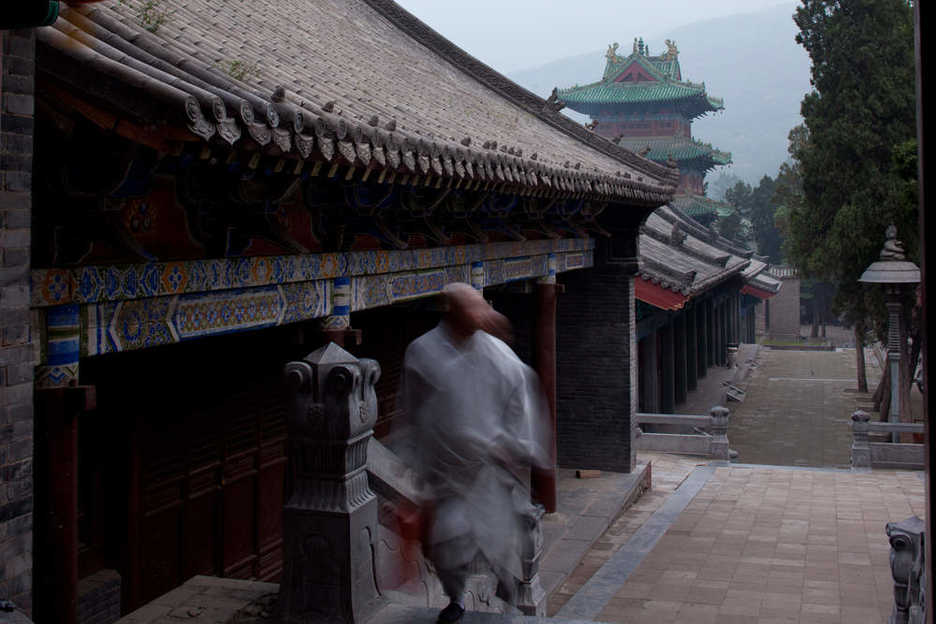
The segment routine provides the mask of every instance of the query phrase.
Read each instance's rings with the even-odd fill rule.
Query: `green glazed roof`
[[[587,114],[597,113],[597,109],[615,104],[625,107],[642,104],[661,104],[684,103],[688,106],[687,115],[695,117],[724,108],[724,100],[706,94],[705,85],[682,80],[677,50],[674,43],[671,52],[657,56],[649,56],[641,38],[639,45],[635,40],[634,52],[626,57],[616,56],[617,43],[610,47],[606,55],[607,61],[602,80],[594,83],[557,90],[558,98],[572,109]],[[622,73],[634,64],[638,64],[654,79],[637,82],[614,82]]]
[[[703,99],[714,111],[723,108],[723,100],[705,95],[704,87],[684,84],[660,82],[618,83],[602,81],[579,87],[558,90],[558,97],[570,107],[575,108],[576,103],[603,104],[619,103],[624,104],[659,102],[670,102],[693,99]]]
[[[624,137],[617,144],[639,153],[649,145],[651,151],[644,156],[658,162],[665,162],[671,157],[678,162],[683,162],[698,159],[703,159],[711,162],[703,166],[707,169],[714,166],[731,164],[732,160],[730,153],[717,150],[709,144],[685,137]]]

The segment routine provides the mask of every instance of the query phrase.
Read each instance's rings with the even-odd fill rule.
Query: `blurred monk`
[[[410,459],[419,476],[431,511],[423,538],[423,550],[434,565],[450,603],[438,616],[441,624],[459,621],[465,610],[464,591],[471,564],[481,558],[498,577],[501,595],[512,603],[517,581],[522,578],[520,542],[524,514],[530,514],[529,471],[532,464],[544,465],[547,459],[543,427],[546,408],[535,373],[517,357],[504,340],[510,336],[510,323],[492,308],[469,284],[457,283],[444,288],[447,310],[438,326],[411,343],[405,354],[401,399],[412,429],[408,438],[414,449]]]

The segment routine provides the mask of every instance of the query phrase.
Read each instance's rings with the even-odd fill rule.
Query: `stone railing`
[[[658,414],[637,413],[637,422],[641,432],[637,440],[637,450],[654,451],[702,456],[720,460],[730,460],[730,454],[727,434],[730,410],[721,406],[712,407],[709,416],[697,415]],[[649,431],[651,427],[659,431]]]
[[[916,515],[902,521],[886,523],[886,531],[891,547],[890,561],[894,585],[894,604],[888,624],[923,624],[925,620],[925,566],[923,545],[925,524],[923,520]]]
[[[782,279],[785,278],[790,278],[797,277],[798,273],[796,267],[785,265],[772,265],[767,270],[768,273],[774,277]]]
[[[332,343],[285,367],[295,400],[288,421],[293,490],[284,508],[284,567],[279,596],[280,617],[284,624],[304,624],[321,621],[351,624],[368,620],[395,598],[436,607],[442,599],[441,585],[419,547],[418,535],[404,534],[396,510],[419,508],[420,502],[412,473],[400,458],[372,437],[377,415],[375,386],[381,371],[375,360],[359,359]],[[524,577],[512,591],[519,609],[527,615],[545,615],[546,600],[537,569],[544,548],[541,527],[542,507],[531,506],[521,555]],[[503,611],[505,605],[496,598],[498,587],[493,575],[480,563],[472,572],[465,592],[471,611]],[[391,591],[409,578],[424,591],[417,597]]]
[[[925,445],[916,443],[874,442],[870,440],[870,433],[908,433],[923,434],[925,425],[918,423],[904,423],[870,422],[870,415],[861,409],[853,412],[851,425],[853,436],[851,452],[851,461],[853,469],[868,470],[874,468],[893,469],[924,470]]]

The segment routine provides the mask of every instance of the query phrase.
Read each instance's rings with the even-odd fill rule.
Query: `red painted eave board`
[[[635,281],[635,297],[641,301],[664,310],[677,310],[682,308],[688,299],[688,297],[657,285],[643,279],[637,278]]]
[[[754,287],[750,285],[744,285],[741,290],[741,294],[747,294],[765,300],[770,298],[776,295],[776,293],[771,293],[767,291]]]

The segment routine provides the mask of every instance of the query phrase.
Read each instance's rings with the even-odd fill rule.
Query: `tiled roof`
[[[66,9],[54,26],[38,29],[40,71],[74,94],[143,128],[166,126],[186,129],[205,140],[275,146],[291,156],[347,162],[362,167],[370,164],[422,174],[485,180],[652,205],[669,200],[679,173],[622,149],[560,114],[557,106],[530,93],[468,55],[389,0],[257,0],[237,2],[202,0],[121,0]]]
[[[782,281],[769,275],[768,275],[766,271],[759,273],[747,282],[756,288],[775,294],[779,292],[782,286]]]
[[[613,105],[628,107],[644,104],[683,104],[684,112],[692,118],[724,108],[724,100],[706,94],[705,85],[682,80],[677,51],[657,56],[650,56],[646,54],[641,42],[639,51],[635,41],[634,52],[625,58],[615,55],[616,46],[608,51],[606,65],[602,80],[593,83],[556,90],[558,98],[572,109],[585,114],[595,115]],[[617,80],[635,64],[639,65],[651,79],[634,82]]]
[[[723,100],[706,95],[704,86],[700,86],[677,83],[646,82],[640,83],[618,83],[601,81],[587,85],[557,90],[558,97],[571,108],[578,111],[582,108],[582,104],[596,104],[600,105],[617,104],[666,103],[695,100],[706,106],[706,110],[699,113],[724,109]]]
[[[639,275],[641,279],[685,296],[694,297],[735,275],[740,275],[744,283],[768,293],[776,294],[780,290],[781,280],[769,275],[767,261],[754,256],[753,251],[741,249],[717,234],[715,230],[703,226],[674,206],[668,205],[660,208],[650,215],[641,230],[639,246]]]
[[[680,214],[668,206],[663,206],[652,214],[641,229],[639,252],[641,278],[687,296],[694,296],[734,275],[740,274],[751,265],[750,252],[743,252],[727,245],[713,232]]]

